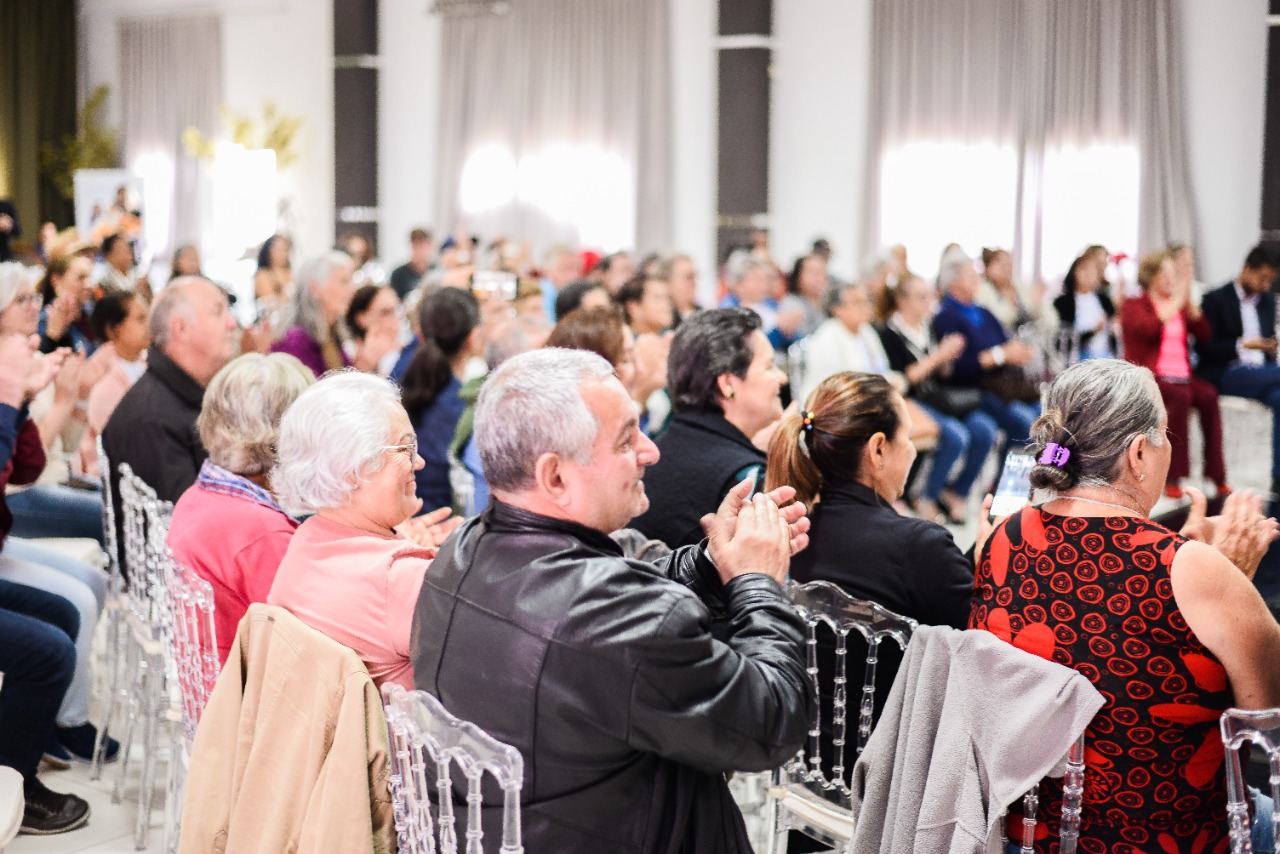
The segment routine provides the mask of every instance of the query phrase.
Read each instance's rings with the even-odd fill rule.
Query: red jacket
[[[1145,294],[1138,297],[1127,299],[1121,308],[1120,317],[1125,360],[1155,372],[1163,333],[1163,326],[1157,314],[1155,306],[1149,296]],[[1201,314],[1197,320],[1191,320],[1185,307],[1182,313],[1188,333],[1200,340],[1208,340],[1213,334],[1206,318]],[[1192,349],[1188,343],[1188,353]]]
[[[0,547],[12,525],[13,517],[4,501],[4,488],[8,485],[26,485],[34,482],[44,470],[46,463],[46,456],[37,425],[33,420],[27,419],[20,428],[16,439],[12,456],[0,471]]]

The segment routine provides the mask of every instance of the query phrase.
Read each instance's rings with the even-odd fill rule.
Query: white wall
[[[866,111],[868,102],[871,0],[777,0],[774,4],[774,37],[770,149],[770,243],[775,259],[785,267],[810,248],[815,237],[826,236],[832,244],[832,271],[845,278],[855,275],[861,262],[857,255],[866,154]]]
[[[1266,78],[1266,0],[1181,0],[1182,32],[1185,46],[1183,71],[1186,96],[1187,141],[1198,236],[1199,272],[1202,280],[1215,285],[1237,273],[1246,252],[1259,238]]]
[[[716,264],[715,254],[717,171],[717,137],[718,67],[715,45],[718,3],[714,0],[670,0],[672,107],[673,146],[672,151],[672,245],[664,249],[685,252],[693,258],[698,270],[704,301],[714,296]]]
[[[258,117],[265,101],[272,100],[281,112],[305,118],[298,137],[299,161],[281,174],[281,192],[292,199],[297,250],[302,256],[322,251],[333,243],[333,196],[332,17],[330,0],[94,0],[80,3],[81,46],[80,87],[81,99],[102,82],[112,87],[113,95],[108,99],[107,120],[120,127],[118,23],[124,18],[213,14],[221,17],[223,53],[223,102],[237,112]]]
[[[435,231],[437,243],[445,237],[440,231],[448,223],[434,223],[430,217],[436,186],[436,161],[438,145],[440,18],[427,12],[428,3],[404,0],[382,0],[380,25],[379,126],[379,197],[382,216],[379,230],[380,254],[388,269],[408,259],[408,231],[419,225]]]

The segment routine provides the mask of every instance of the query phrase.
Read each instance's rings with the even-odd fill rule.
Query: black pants
[[[76,656],[74,640],[79,630],[79,616],[74,606],[64,598],[35,588],[0,580],[0,671],[4,674],[0,688],[0,765],[9,766],[20,772],[26,781],[32,779],[55,726],[56,715],[73,676]]]

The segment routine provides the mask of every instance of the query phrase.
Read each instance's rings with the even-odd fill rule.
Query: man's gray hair
[[[943,257],[940,264],[937,281],[939,289],[945,291],[958,279],[965,268],[973,268],[974,260],[960,248],[952,248]]]
[[[303,327],[314,341],[323,343],[331,337],[331,330],[325,319],[318,299],[312,290],[312,284],[326,284],[340,266],[355,267],[352,259],[345,251],[333,250],[316,257],[310,258],[301,265],[297,273],[293,322]],[[340,334],[345,334],[345,318],[339,318],[337,324],[340,328]]]
[[[525,316],[517,316],[499,323],[490,334],[484,352],[484,359],[489,370],[494,371],[511,358],[534,349],[534,339],[540,336],[544,341],[550,330],[546,322],[537,318]]]
[[[200,282],[217,289],[213,282],[201,276],[182,276],[172,280],[160,291],[150,310],[149,322],[153,346],[163,351],[169,343],[174,318],[180,316],[189,321],[192,317],[193,304],[191,298],[191,290]]]
[[[1093,359],[1072,365],[1060,374],[1049,388],[1043,414],[1031,427],[1031,449],[1037,459],[1049,442],[1068,449],[1070,455],[1063,466],[1038,464],[1032,470],[1030,476],[1032,487],[1057,493],[1078,486],[1108,486],[1121,476],[1129,445],[1136,436],[1145,435],[1154,446],[1162,446],[1165,440],[1159,425],[1165,410],[1158,387],[1150,370],[1124,361],[1112,359]]]
[[[398,386],[388,380],[373,374],[349,369],[328,374],[304,391],[286,411],[280,423],[277,462],[270,481],[283,507],[291,513],[302,514],[348,505],[352,492],[384,467],[387,460],[386,446],[400,441],[390,435],[390,418],[398,411],[403,412]]]
[[[602,357],[586,351],[547,347],[512,357],[487,380],[480,395],[475,418],[475,440],[490,488],[517,492],[533,486],[537,459],[549,451],[584,465],[590,460],[600,424],[581,393],[584,383],[602,381],[614,375],[614,367]]]
[[[772,268],[768,262],[757,257],[749,250],[739,249],[731,253],[725,264],[725,272],[727,280],[732,286],[741,282],[752,272],[761,268]]]
[[[280,422],[285,411],[314,381],[314,374],[295,357],[280,353],[268,355],[249,353],[233,359],[212,378],[205,392],[197,425],[202,443],[207,451],[211,462],[233,473],[247,477],[265,474],[275,465]]]

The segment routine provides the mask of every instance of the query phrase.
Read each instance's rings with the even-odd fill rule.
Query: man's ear
[[[563,461],[557,453],[547,452],[539,456],[535,464],[534,477],[537,491],[559,506],[568,494],[568,487],[564,480]]]

